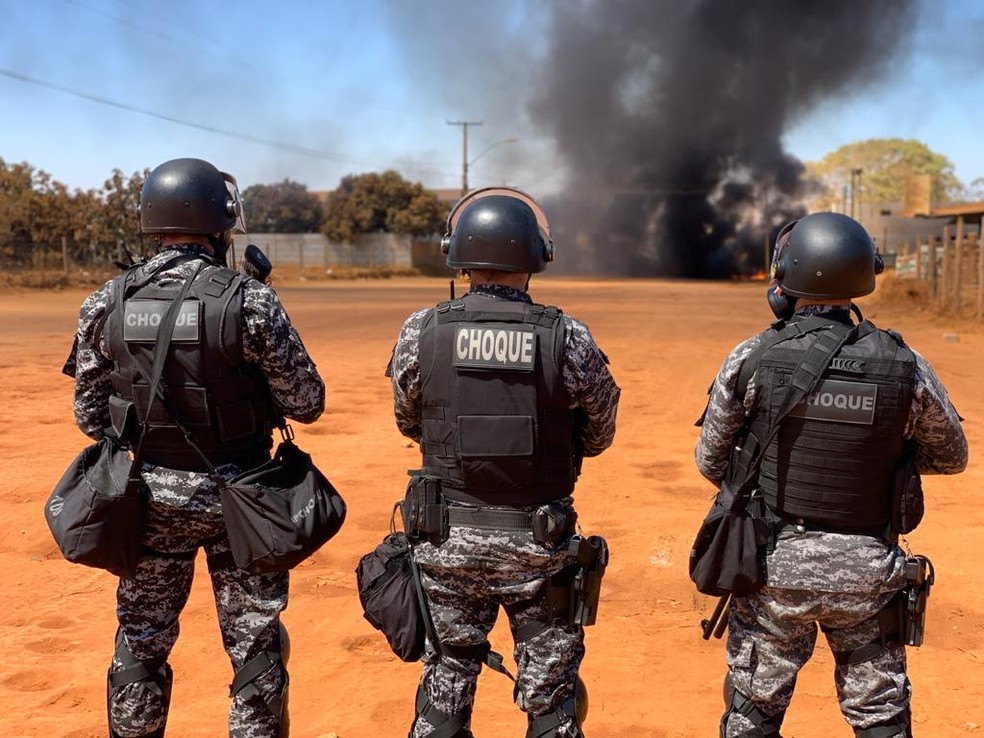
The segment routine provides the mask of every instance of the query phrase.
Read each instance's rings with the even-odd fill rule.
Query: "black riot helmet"
[[[456,204],[448,218],[446,234],[442,241],[442,251],[448,255],[447,265],[454,269],[479,269],[528,274],[542,272],[553,258],[553,244],[550,236],[549,225],[541,208],[529,195],[513,188],[501,187],[475,190],[465,196]]]
[[[772,267],[772,281],[766,293],[770,306],[778,318],[788,318],[794,313],[797,298],[841,300],[870,294],[875,289],[875,275],[881,272],[883,267],[881,256],[875,253],[873,241],[861,224],[846,215],[829,212],[809,214],[785,225],[777,235]]]
[[[162,163],[148,175],[141,188],[139,209],[141,234],[208,234],[222,233],[236,228],[245,232],[241,203],[235,179],[204,160],[192,158],[179,158]]]

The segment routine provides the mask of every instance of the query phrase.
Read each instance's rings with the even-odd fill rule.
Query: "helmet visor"
[[[479,199],[494,195],[508,196],[520,200],[529,206],[535,215],[538,226],[542,233],[544,240],[548,243],[552,242],[549,225],[545,214],[537,202],[529,195],[517,189],[508,187],[488,187],[474,190],[468,193],[457,202],[448,217],[446,230],[448,237],[452,234],[459,218],[464,209],[470,204]]]
[[[227,206],[228,210],[228,215],[235,218],[235,222],[232,227],[232,229],[241,233],[247,233],[244,217],[241,197],[237,182],[234,176],[225,172],[220,172],[225,182],[230,199]]]

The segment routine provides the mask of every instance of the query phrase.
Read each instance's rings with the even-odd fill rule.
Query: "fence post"
[[[63,273],[67,276],[69,272],[68,256],[67,249],[67,237],[63,235],[61,238],[61,247],[62,259]]]
[[[952,252],[949,246],[950,238],[950,233],[949,224],[942,225],[941,234],[942,260],[942,273],[939,294],[939,298],[945,308],[948,306],[950,298],[950,290],[952,286]]]
[[[984,315],[984,217],[982,217],[979,227],[978,242],[978,288],[977,313],[979,317]]]
[[[962,215],[957,217],[954,251],[955,249],[954,290],[955,310],[959,313],[962,303],[962,274],[964,227],[964,219]]]
[[[933,236],[928,236],[928,257],[929,261],[928,268],[928,273],[930,276],[931,290],[934,301],[938,299],[939,295],[939,284],[940,280],[938,264],[936,256],[936,245],[937,237]]]

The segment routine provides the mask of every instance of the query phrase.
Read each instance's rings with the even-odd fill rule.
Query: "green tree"
[[[150,173],[149,169],[132,173],[127,179],[117,167],[105,182],[97,196],[102,206],[96,221],[84,224],[90,233],[89,241],[93,244],[99,244],[100,257],[111,259],[117,257],[117,243],[124,244],[133,255],[140,253],[139,206],[140,192],[144,181]]]
[[[930,174],[932,183],[931,200],[936,203],[947,203],[960,196],[962,185],[954,173],[954,166],[947,157],[931,150],[922,142],[910,139],[888,138],[864,140],[844,145],[826,155],[820,161],[806,163],[806,174],[822,183],[822,190],[814,204],[817,208],[836,209],[842,203],[844,187],[852,184],[852,171],[862,170],[855,181],[860,182],[860,195],[864,202],[892,203],[902,201],[908,176],[919,174]]]
[[[336,190],[329,194],[326,205],[323,232],[333,241],[350,241],[355,235],[383,232],[423,237],[441,232],[445,216],[436,195],[418,183],[411,183],[392,169],[381,173],[369,173],[344,177]]]
[[[15,164],[8,164],[0,158],[0,253],[5,261],[18,261],[22,255],[20,252],[31,243],[30,220],[31,215],[30,210],[33,193],[34,169],[25,163]]]
[[[123,242],[135,251],[139,238],[139,222],[137,214],[140,188],[147,173],[135,173],[128,179],[117,169],[100,190],[76,190],[71,193],[65,185],[53,179],[49,174],[26,163],[8,165],[0,158],[0,254],[6,263],[26,265],[37,263],[37,258],[60,253],[63,238],[73,261],[84,263],[109,263],[118,257],[118,243]]]
[[[279,183],[268,185],[253,185],[245,189],[242,196],[246,223],[250,231],[262,233],[307,233],[320,231],[323,218],[323,206],[321,200],[314,194],[308,191],[306,185],[286,179]]]

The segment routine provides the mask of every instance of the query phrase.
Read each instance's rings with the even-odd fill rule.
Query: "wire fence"
[[[289,272],[308,274],[320,272],[330,275],[335,271],[360,270],[415,271],[426,274],[443,274],[446,270],[444,258],[437,241],[415,241],[408,237],[391,234],[372,234],[357,237],[353,243],[331,242],[322,234],[269,234],[255,233],[236,236],[233,258],[241,259],[247,244],[254,244],[263,251],[276,269],[280,267]],[[0,248],[0,270],[8,273],[23,272],[60,272],[67,275],[95,268],[113,267],[113,262],[129,263],[131,255],[136,259],[144,255],[140,246],[126,250],[121,242],[112,245],[94,244],[82,251],[70,248],[65,240],[59,244],[10,244]]]

